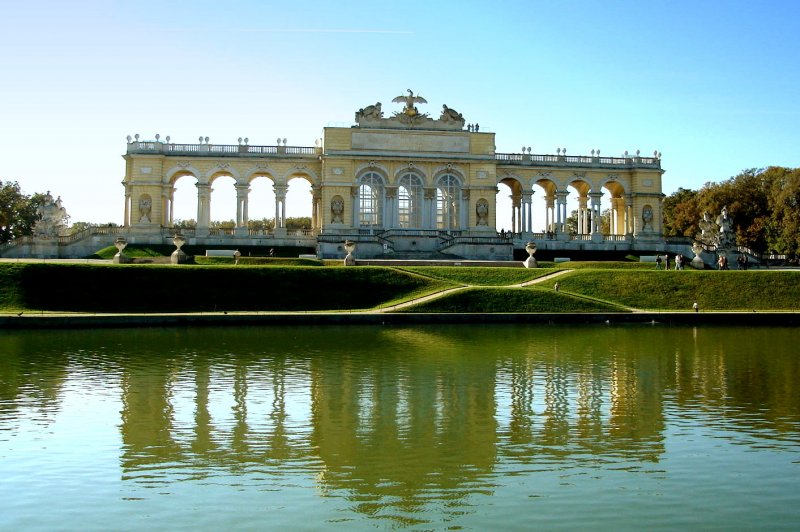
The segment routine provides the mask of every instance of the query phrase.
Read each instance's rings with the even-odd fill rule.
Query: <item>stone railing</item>
[[[495,158],[499,164],[540,167],[545,166],[576,166],[599,167],[626,167],[661,168],[661,159],[654,157],[642,157],[638,156],[622,157],[578,156],[556,155],[543,155],[519,153],[496,153]]]
[[[316,157],[322,153],[322,149],[318,147],[306,147],[279,145],[269,146],[253,146],[245,144],[229,145],[201,143],[197,144],[186,144],[166,143],[159,141],[132,141],[127,144],[127,154],[161,154],[169,156],[220,157],[260,157],[269,156],[292,157]]]

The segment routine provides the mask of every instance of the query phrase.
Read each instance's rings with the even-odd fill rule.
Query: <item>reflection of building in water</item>
[[[634,354],[597,352],[595,338],[587,332],[586,346],[576,346],[573,338],[568,353],[561,354],[558,337],[551,338],[547,344],[540,345],[525,358],[516,359],[498,378],[509,386],[509,438],[511,443],[564,458],[581,459],[587,451],[612,457],[633,454],[643,460],[656,460],[663,451],[662,443],[664,424],[662,404],[662,384],[659,377],[662,368],[650,357],[641,360]],[[534,455],[520,458],[535,460]]]
[[[471,358],[467,355],[452,357],[444,355],[433,364],[419,364],[393,358],[364,366],[364,358],[344,360],[319,357],[313,365],[313,443],[326,467],[322,483],[326,489],[345,488],[364,495],[390,493],[401,496],[400,507],[418,504],[432,492],[447,489],[453,499],[481,486],[480,480],[492,471],[495,463],[497,436],[494,407],[494,369],[492,360],[484,360],[479,371],[465,372],[458,368]]]
[[[125,478],[148,483],[174,481],[177,467],[196,478],[205,475],[308,471],[323,493],[346,497],[363,513],[376,512],[378,503],[401,514],[429,502],[452,503],[452,511],[464,511],[463,497],[476,491],[491,492],[494,475],[511,463],[538,464],[561,468],[574,464],[623,461],[651,462],[659,460],[664,450],[665,411],[684,401],[693,406],[724,401],[727,423],[737,423],[736,412],[745,414],[740,422],[790,430],[800,411],[796,391],[800,368],[749,354],[764,338],[742,341],[742,354],[727,341],[717,352],[695,353],[691,335],[669,330],[632,334],[628,331],[584,331],[579,339],[541,333],[530,344],[521,343],[533,335],[510,333],[507,341],[466,329],[386,328],[350,331],[343,349],[305,356],[204,354],[169,359],[149,357],[123,363],[122,466]],[[322,345],[320,338],[293,347],[297,353],[313,353]],[[720,386],[728,391],[725,397],[713,395]],[[526,355],[508,354],[519,345]],[[660,345],[669,345],[675,353],[667,355]]]

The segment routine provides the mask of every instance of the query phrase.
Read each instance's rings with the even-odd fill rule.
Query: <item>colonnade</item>
[[[592,192],[578,197],[577,220],[577,235],[591,235],[600,233],[601,206],[602,192]],[[609,233],[620,236],[634,233],[633,201],[631,194],[627,194],[623,197],[611,197],[610,206],[611,211]],[[545,209],[545,231],[551,231],[557,233],[566,231],[568,191],[561,190],[548,194],[544,197]],[[512,201],[511,222],[511,233],[524,233],[533,232],[533,200],[534,192],[524,192],[510,195]]]
[[[197,191],[197,229],[201,230],[210,228],[211,220],[211,194],[213,189],[211,184],[196,183]],[[250,184],[235,184],[236,198],[236,217],[235,222],[237,230],[247,230],[249,221],[249,202]],[[274,213],[275,219],[275,229],[286,228],[286,200],[288,185],[274,184],[273,189],[275,197]],[[175,186],[162,189],[162,225],[166,227],[173,227],[174,221]],[[312,186],[312,229],[321,227],[320,195],[318,186]],[[130,194],[126,194],[125,219],[129,221],[130,211]]]

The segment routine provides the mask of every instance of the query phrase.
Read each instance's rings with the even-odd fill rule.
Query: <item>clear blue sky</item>
[[[176,142],[196,142],[198,136],[209,136],[212,143],[235,144],[238,137],[249,137],[251,144],[266,145],[286,136],[290,145],[312,146],[325,126],[350,124],[356,109],[381,100],[386,111],[392,98],[411,87],[431,102],[425,110],[435,114],[444,103],[496,134],[498,152],[516,152],[526,145],[543,154],[564,146],[570,154],[587,154],[598,147],[607,156],[640,149],[642,153],[663,152],[664,192],[729,178],[746,168],[774,165],[800,167],[800,1],[453,1],[449,2],[283,1],[2,1],[0,38],[0,180],[19,181],[26,193],[50,191],[61,197],[73,221],[122,222],[125,137],[138,132],[144,139],[169,135]]]

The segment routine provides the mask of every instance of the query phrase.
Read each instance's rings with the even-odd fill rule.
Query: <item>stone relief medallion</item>
[[[344,223],[343,217],[344,209],[344,201],[342,197],[337,195],[332,198],[331,203],[331,223]]]
[[[488,226],[489,205],[487,201],[483,199],[478,200],[476,204],[476,216],[477,220],[476,225],[479,226]]]

